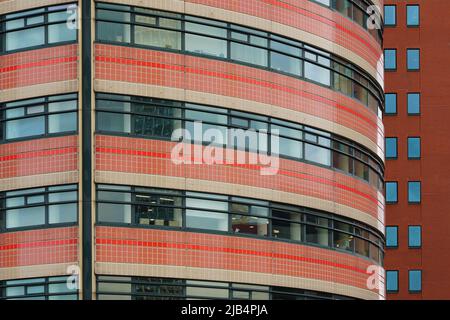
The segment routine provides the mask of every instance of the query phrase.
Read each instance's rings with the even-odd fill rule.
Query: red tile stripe
[[[42,241],[12,244],[0,246],[0,251],[12,250],[28,248],[33,248],[52,247],[57,246],[70,245],[77,244],[78,239],[64,239],[60,240]]]
[[[210,71],[183,66],[144,61],[127,58],[120,58],[101,56],[96,56],[95,60],[99,62],[112,63],[142,67],[146,67],[194,74],[213,77],[240,82],[248,84],[255,85],[280,91],[311,99],[315,101],[327,104],[334,107],[334,106],[343,111],[351,114],[362,120],[373,128],[378,129],[377,123],[365,116],[343,105],[334,103],[334,102],[326,98],[304,91],[279,85],[266,81],[253,79],[246,77],[229,74]]]
[[[8,72],[15,71],[23,69],[38,67],[54,65],[64,63],[74,62],[78,59],[75,55],[74,57],[66,57],[50,59],[46,60],[27,63],[19,65],[15,65],[2,68],[0,68],[0,72]]]
[[[178,243],[154,242],[149,241],[127,240],[118,239],[96,238],[96,245],[105,245],[128,246],[153,248],[184,249],[201,251],[212,252],[218,252],[234,254],[250,255],[262,257],[281,259],[298,261],[328,266],[336,268],[348,270],[363,274],[369,274],[366,270],[352,266],[325,260],[295,255],[284,254],[244,249],[240,249],[221,247],[208,246],[192,244]]]
[[[322,178],[309,175],[280,169],[277,173],[282,175],[299,178],[328,185],[342,189],[353,193],[363,197],[378,205],[378,199],[368,194],[362,192],[354,188]],[[167,153],[163,153],[147,151],[115,148],[96,147],[96,153],[104,153],[125,155],[136,156],[141,156],[157,158],[162,159],[170,159],[171,155]],[[251,170],[259,170],[264,167],[259,165],[241,164],[227,164],[223,166],[240,167],[245,168]],[[194,162],[195,158],[191,157],[192,161]],[[201,162],[201,159],[198,160]]]
[[[36,151],[28,152],[17,154],[9,155],[0,157],[0,161],[7,161],[23,159],[28,159],[40,157],[58,155],[78,152],[78,148],[76,147],[67,147],[65,148],[56,149],[48,150]]]

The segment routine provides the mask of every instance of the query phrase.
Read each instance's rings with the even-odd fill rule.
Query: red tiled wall
[[[307,0],[246,0],[234,1],[212,0],[185,0],[185,2],[200,4],[246,14],[276,22],[296,28],[329,40],[342,46],[352,51],[366,60],[376,69],[377,63],[382,55],[381,45],[365,30],[357,24],[340,14],[327,8]]]
[[[0,179],[40,174],[58,172],[73,171],[78,169],[78,145],[77,136],[64,136],[59,137],[39,139],[35,139],[27,141],[9,143],[5,144],[0,144]]]
[[[185,266],[202,268],[234,270],[300,277],[329,281],[366,289],[368,276],[367,267],[373,263],[367,260],[335,251],[290,243],[220,235],[175,231],[167,231],[151,229],[104,227],[96,226],[96,261],[132,264],[147,264]]]
[[[383,197],[377,190],[365,183],[349,176],[325,168],[296,161],[280,159],[280,169],[276,175],[260,175],[260,168],[256,166],[216,165],[197,164],[185,165],[174,164],[171,160],[171,150],[175,143],[162,141],[143,139],[97,135],[95,141],[96,160],[95,165],[96,170],[149,174],[207,180],[246,185],[277,190],[315,197],[334,202],[358,209],[378,219],[383,223],[384,204],[382,202]]]
[[[0,56],[0,90],[8,89],[52,82],[76,79],[77,77],[78,45],[74,44],[73,45],[57,46],[53,47],[10,54]]]
[[[356,131],[366,136],[373,141],[383,150],[383,125],[376,115],[367,108],[355,100],[321,86],[287,76],[259,69],[215,60],[165,52],[115,46],[95,44],[95,79],[131,82],[179,88],[233,97],[270,104],[309,114],[340,124]]]
[[[67,227],[65,228],[56,228],[35,230],[4,233],[0,233],[0,268],[36,265],[41,264],[48,264],[77,262],[78,238],[78,227]]]

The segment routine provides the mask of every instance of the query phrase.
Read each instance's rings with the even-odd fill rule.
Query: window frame
[[[407,92],[407,100],[406,98],[407,106],[407,115],[410,116],[420,116],[422,111],[422,101],[421,92]],[[417,95],[419,100],[419,112],[415,113],[410,112],[409,107],[409,96],[411,95]]]
[[[417,204],[415,205],[420,205],[422,201],[422,185],[421,181],[417,180],[412,180],[407,182],[407,192],[408,204],[413,204],[411,205]],[[419,191],[420,197],[419,201],[411,201],[410,198],[410,184],[415,184],[413,183],[418,183],[419,185]]]
[[[406,15],[405,13],[406,19],[406,27],[409,28],[419,28],[421,23],[420,24],[421,17],[421,13],[420,15],[421,10],[419,9],[421,9],[419,4],[407,4],[406,7]],[[410,7],[417,7],[418,9],[418,23],[416,24],[409,24],[408,21],[408,8]]]
[[[399,194],[398,181],[386,181],[385,184],[385,191],[386,189],[385,198],[386,204],[397,204],[399,200]],[[395,184],[396,188],[396,200],[394,201],[388,201],[387,198],[387,185],[389,184]]]
[[[398,52],[397,48],[385,48],[383,49],[384,57],[384,71],[387,72],[393,72],[397,71],[398,64],[397,59],[397,52]],[[386,65],[386,60],[387,62],[386,55],[386,51],[392,51],[394,52],[395,62],[395,66],[392,68],[387,68]]]
[[[398,137],[392,137],[388,136],[390,137],[385,137],[385,153],[386,151],[385,158],[387,160],[394,160],[398,159],[399,150],[398,149]],[[395,140],[395,156],[387,156],[387,141],[388,139],[392,139]]]
[[[408,292],[411,294],[419,294],[422,292],[423,288],[422,284],[423,282],[423,270],[421,269],[409,269],[408,272]],[[411,287],[411,273],[414,272],[419,272],[420,276],[420,290],[412,290]]]
[[[15,11],[0,15],[0,24],[1,28],[0,35],[0,56],[44,48],[49,48],[71,44],[78,43],[78,33],[76,28],[75,31],[75,40],[69,40],[52,43],[49,43],[49,26],[65,23],[66,21],[49,22],[48,20],[49,14],[56,13],[67,12],[67,8],[60,9],[53,11],[49,11],[49,8],[65,6],[77,5],[77,2],[71,2],[69,3],[64,3],[30,8],[23,10]],[[44,44],[10,50],[6,50],[6,33],[23,31],[29,29],[37,28],[42,26],[44,29]],[[44,22],[35,24],[34,23],[31,27],[27,26],[11,30],[6,30],[6,22],[22,18],[25,19],[43,15]],[[33,13],[29,15],[20,16],[16,18],[5,19],[7,15],[25,13],[29,11],[33,11],[43,9],[45,10],[43,12]]]
[[[391,28],[395,27],[398,25],[397,21],[398,23],[397,5],[395,4],[385,4],[383,7],[384,27]],[[395,20],[394,24],[386,24],[386,7],[393,7],[394,9],[394,20]]]
[[[422,155],[422,144],[421,137],[419,136],[408,136],[407,139],[407,156],[408,160],[420,160]],[[419,143],[419,155],[417,156],[410,156],[410,140],[412,140],[413,139],[418,139]]]
[[[422,225],[408,225],[408,248],[411,249],[421,249],[422,247]],[[420,244],[418,245],[411,245],[410,242],[410,228],[417,228],[417,227],[419,228]]]
[[[398,235],[399,230],[399,226],[397,225],[388,225],[384,228],[386,229],[386,238],[385,247],[388,249],[397,249],[399,246],[399,233]],[[387,233],[388,228],[393,230],[394,228],[395,230],[395,245],[388,245],[387,238],[388,238],[387,235],[388,231]]]
[[[398,293],[400,289],[400,283],[399,278],[400,274],[398,269],[389,269],[391,270],[386,270],[386,293]],[[387,282],[388,277],[387,275],[389,271],[396,274],[396,280],[397,278],[396,285],[396,289],[394,290],[389,290],[388,287],[388,280]]]
[[[398,115],[398,94],[393,92],[387,92],[386,91],[385,96],[390,95],[395,96],[395,112],[389,112],[389,113],[385,110],[387,110],[386,105],[387,107],[387,102],[386,104],[387,99],[385,97],[385,105],[384,116],[394,116]]]
[[[421,68],[421,52],[420,48],[407,48],[406,51],[406,66],[407,72],[420,72]],[[415,52],[417,51],[418,53],[418,68],[409,68],[409,57],[408,53],[411,52]]]

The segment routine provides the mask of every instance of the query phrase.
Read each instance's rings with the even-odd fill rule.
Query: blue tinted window
[[[422,289],[422,271],[420,270],[410,270],[409,273],[409,291],[412,292],[420,292]]]
[[[407,106],[408,114],[412,115],[415,114],[420,114],[420,93],[408,93],[407,96]]]
[[[407,26],[418,26],[419,24],[419,6],[417,5],[408,5],[407,8]]]
[[[388,93],[386,94],[385,95],[385,114],[396,114],[397,112],[397,94],[393,93]]]
[[[387,226],[386,229],[386,247],[397,247],[398,245],[398,227],[394,226]]]
[[[408,202],[413,203],[420,203],[421,199],[421,183],[416,181],[414,182],[408,182]]]
[[[386,155],[386,159],[393,158],[397,158],[397,138],[392,138],[386,138],[385,141],[385,145],[386,151],[385,149]]]
[[[421,226],[409,226],[408,229],[408,246],[411,247],[421,247]]]
[[[386,271],[386,290],[389,292],[394,292],[398,291],[398,271],[396,271],[388,270],[390,271]]]
[[[420,50],[418,49],[407,49],[407,69],[410,70],[419,70],[420,66]]]
[[[396,25],[396,6],[394,5],[385,5],[384,8],[384,22],[385,26],[391,26]]]
[[[384,57],[385,61],[384,62],[385,66],[385,70],[395,70],[396,68],[396,49],[385,49],[384,52]]]
[[[398,191],[397,182],[386,182],[385,188],[386,196],[386,202],[391,203],[393,203],[398,201]]]
[[[421,154],[421,148],[420,137],[410,137],[412,138],[408,138],[408,158],[411,159],[416,159],[420,158]]]

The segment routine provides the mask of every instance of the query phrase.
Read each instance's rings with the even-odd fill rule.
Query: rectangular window
[[[308,131],[305,132],[305,160],[320,164],[327,166],[331,166],[331,152],[329,148],[331,147],[331,140],[321,135],[328,135],[317,130],[310,128],[304,128]]]
[[[386,182],[385,185],[385,193],[386,203],[397,203],[398,199],[398,183],[396,182]]]
[[[68,280],[68,276],[54,276],[56,277],[42,278],[35,278],[11,280],[0,282],[0,287],[4,286],[4,290],[0,290],[0,299],[11,300],[78,300],[78,291],[74,288],[68,288],[67,284]]]
[[[4,51],[7,52],[42,46],[50,44],[73,42],[77,40],[77,29],[70,27],[70,22],[76,23],[76,10],[67,10],[71,4],[55,6],[35,9],[17,13],[8,14],[1,17],[5,20],[4,27],[5,34],[4,39]]]
[[[398,226],[386,226],[386,247],[393,248],[399,247],[398,246]]]
[[[420,24],[420,9],[419,5],[407,5],[407,25],[408,27],[412,27],[419,26]]]
[[[385,5],[384,8],[384,25],[387,26],[395,26],[396,24],[396,6],[394,5]]]
[[[398,139],[395,137],[386,137],[385,140],[385,155],[386,159],[396,159],[398,155],[397,148],[397,143]]]
[[[420,203],[421,201],[421,182],[419,181],[409,181],[408,184],[408,202],[413,204],[416,203]]]
[[[419,115],[421,111],[420,104],[421,106],[420,99],[420,93],[408,93],[407,96],[407,109],[408,115]]]
[[[188,192],[186,194],[186,227],[191,228],[212,230],[221,231],[228,231],[228,203],[226,202],[227,198],[223,196],[218,196],[214,195]],[[199,199],[195,197],[206,197],[211,199]]]
[[[305,78],[324,85],[329,87],[331,84],[331,71],[327,68],[331,68],[331,61],[325,56],[329,56],[329,54],[311,47],[305,45],[305,49],[308,49],[308,51],[304,51],[304,55],[305,61],[304,66]],[[312,62],[308,62],[309,59]]]
[[[416,71],[420,69],[420,50],[418,49],[407,49],[407,70],[410,71]]]
[[[397,114],[397,94],[395,93],[386,93],[385,96],[385,113],[386,115],[390,115]]]
[[[408,229],[408,246],[411,248],[420,248],[422,244],[421,233],[421,226],[409,226]]]
[[[421,138],[419,137],[408,137],[408,141],[407,139],[408,145],[408,159],[420,159],[421,155]]]
[[[397,69],[397,65],[396,56],[397,50],[395,49],[384,49],[384,66],[385,70],[395,70]]]
[[[409,282],[408,280],[409,286],[409,292],[414,293],[421,292],[422,290],[422,270],[409,270],[408,273]]]
[[[195,53],[223,58],[227,58],[227,40],[226,42],[227,34],[226,23],[222,23],[216,22],[217,27],[210,26],[203,24],[207,23],[211,24],[211,21],[198,18],[190,17],[190,21],[204,22],[202,24],[190,22],[185,23],[186,36],[185,37],[185,49],[186,51]],[[198,35],[198,34],[203,34],[206,36]],[[225,40],[217,39],[217,38],[222,38]]]
[[[1,220],[4,224],[0,226],[0,230],[8,230],[20,228],[43,227],[48,225],[67,224],[72,224],[77,222],[78,218],[78,207],[77,200],[78,198],[77,185],[63,185],[56,186],[10,191],[3,193],[4,200],[0,209]]]
[[[0,126],[0,131],[3,131],[4,140],[10,140],[33,137],[38,137],[64,133],[68,134],[77,132],[77,94],[69,94],[67,95],[51,96],[11,102],[0,104],[0,112],[4,120]]]
[[[270,48],[275,51],[271,51],[270,56],[270,66],[272,69],[287,73],[298,76],[302,76],[302,61],[299,59],[302,55],[302,50],[297,47],[301,45],[300,43],[290,42],[289,40],[285,39],[273,35],[270,37],[274,39],[278,39],[281,41],[270,40]],[[287,42],[292,43],[292,46],[286,43]]]
[[[399,291],[398,282],[398,278],[399,272],[395,270],[386,270],[386,291],[389,293],[394,293]]]

